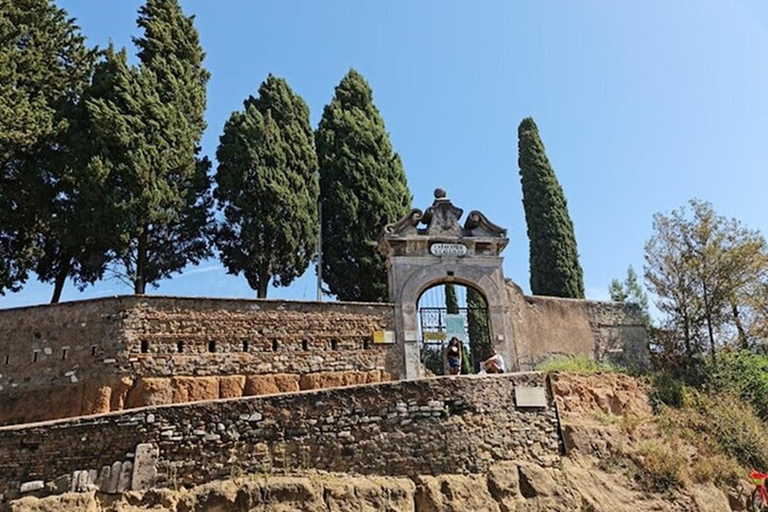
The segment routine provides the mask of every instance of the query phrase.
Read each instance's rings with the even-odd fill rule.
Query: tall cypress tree
[[[520,123],[518,131],[519,143],[519,164],[530,251],[530,280],[531,290],[534,295],[542,295],[577,298],[584,298],[584,289],[582,269],[578,260],[577,246],[572,222],[568,212],[566,200],[561,187],[547,157],[535,123],[532,118],[526,118]]]
[[[251,288],[256,290],[259,298],[266,297],[269,282],[274,279],[275,285],[286,286],[305,271],[314,255],[318,230],[317,202],[319,190],[313,132],[309,120],[309,110],[303,99],[292,91],[285,80],[270,75],[259,89],[259,97],[245,99],[243,112],[234,112],[226,123],[217,153],[218,167],[215,179],[218,186],[215,195],[225,216],[215,237],[222,261],[231,274],[243,272]]]
[[[320,173],[322,220],[323,278],[330,292],[342,300],[371,301],[384,301],[388,297],[385,259],[378,249],[378,243],[386,224],[396,221],[408,212],[412,200],[400,158],[393,150],[380,113],[373,104],[372,91],[363,76],[351,69],[337,87],[331,103],[325,107],[316,135],[317,150]]]
[[[114,253],[124,276],[133,285],[135,294],[145,293],[146,286],[179,271],[189,263],[196,263],[210,254],[208,239],[212,232],[210,182],[207,174],[210,164],[206,158],[198,159],[199,145],[205,125],[206,85],[209,75],[202,65],[204,56],[192,18],[185,16],[176,0],[149,0],[139,11],[138,25],[144,30],[143,37],[134,39],[141,64],[136,68],[127,65],[124,52],[107,51],[88,109],[93,144],[90,165],[104,174],[116,230]]]
[[[7,289],[16,291],[26,279],[29,270],[36,270],[39,280],[56,282],[53,302],[57,301],[65,278],[73,277],[81,283],[92,282],[104,266],[91,266],[83,249],[94,231],[88,229],[85,198],[88,194],[88,179],[78,168],[73,150],[79,101],[89,82],[96,56],[95,50],[90,50],[73,19],[49,0],[14,0],[0,5],[0,295]]]
[[[454,284],[449,283],[444,285],[445,303],[446,310],[448,314],[459,314],[459,303],[457,294],[456,289]]]
[[[481,293],[472,288],[467,287],[467,313],[468,327],[472,358],[476,362],[484,360],[490,356],[491,341],[487,305],[485,300]]]

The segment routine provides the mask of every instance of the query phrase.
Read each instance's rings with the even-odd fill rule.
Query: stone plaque
[[[435,243],[430,246],[430,253],[435,256],[450,256],[459,257],[467,255],[467,248],[465,245],[457,243]]]
[[[531,407],[544,408],[548,405],[545,387],[514,386],[514,390],[516,406],[519,407]]]

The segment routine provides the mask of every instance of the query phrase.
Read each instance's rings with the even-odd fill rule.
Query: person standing
[[[449,373],[451,375],[456,375],[460,374],[461,368],[461,361],[462,353],[460,343],[458,337],[452,337],[446,350],[445,355]]]

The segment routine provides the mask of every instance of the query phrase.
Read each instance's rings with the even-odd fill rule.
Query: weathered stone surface
[[[246,380],[245,375],[232,375],[230,376],[223,376],[219,378],[219,398],[237,398],[242,397]]]
[[[329,511],[338,512],[377,512],[381,511],[402,512],[415,512],[414,503],[415,484],[412,480],[403,478],[373,477],[369,478],[351,477],[343,480],[335,479],[328,479],[323,482],[323,499]]]
[[[251,375],[247,377],[244,387],[243,395],[248,396],[271,394],[275,394],[283,392],[293,392],[299,390],[298,379],[298,375],[282,374],[275,374],[271,375]]]
[[[512,462],[500,462],[490,468],[487,477],[487,484],[490,494],[499,505],[502,512],[514,511],[516,508],[516,502],[520,498],[519,471],[516,463]]]
[[[31,473],[49,481],[57,476],[86,468],[101,468],[105,461],[127,461],[110,469],[109,493],[129,485],[133,466],[125,459],[141,460],[140,443],[152,442],[162,448],[157,464],[158,486],[187,486],[230,475],[233,467],[256,473],[265,465],[281,470],[311,469],[372,475],[384,473],[393,476],[434,473],[485,472],[495,460],[536,460],[545,465],[559,462],[557,422],[553,407],[541,410],[519,410],[514,407],[513,385],[543,385],[544,375],[532,373],[390,382],[362,386],[148,408],[141,410],[61,421],[52,425],[35,425],[0,429],[0,465],[3,469],[0,492],[18,492],[18,487]],[[17,449],[23,445],[35,446],[34,451]],[[353,379],[369,378],[361,372]]]
[[[142,443],[136,446],[131,484],[131,489],[136,490],[146,490],[152,488],[155,484],[157,476],[157,461],[159,454],[159,450],[157,446],[151,443]]]
[[[138,380],[134,388],[129,391],[126,398],[126,408],[132,408],[153,405],[163,405],[173,403],[173,391],[171,385],[171,379],[167,378],[157,378],[145,377]]]
[[[553,471],[532,463],[521,463],[518,465],[519,475],[519,486],[521,494],[527,498],[546,497],[554,495],[559,485],[553,477]]]
[[[133,469],[133,465],[130,461],[126,461],[121,464],[117,485],[116,492],[121,493],[130,490],[131,486],[131,481]]]
[[[119,461],[115,461],[112,465],[110,469],[110,476],[108,486],[106,492],[112,494],[117,492],[119,480],[121,472],[121,467],[122,463]]]
[[[20,487],[20,492],[25,493],[40,490],[45,487],[43,480],[33,480],[35,481],[30,481],[22,483]]]
[[[99,472],[99,475],[96,484],[99,491],[104,493],[108,492],[111,474],[110,466],[103,466]]]
[[[58,477],[51,482],[47,483],[46,486],[50,493],[55,494],[59,494],[71,491],[72,489],[72,474],[66,474]]]
[[[171,379],[172,397],[173,403],[182,403],[207,400],[214,400],[219,398],[219,381],[217,377],[174,377]]]
[[[415,478],[416,486],[415,504],[417,512],[447,512],[476,511],[501,512],[499,506],[488,491],[483,482],[475,476],[459,475],[442,475],[438,476],[420,476]]]

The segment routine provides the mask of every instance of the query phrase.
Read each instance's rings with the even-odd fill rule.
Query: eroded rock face
[[[328,473],[311,473],[300,475],[256,474],[234,480],[212,482],[187,490],[156,489],[114,496],[93,492],[71,493],[45,498],[25,497],[0,507],[2,512],[60,512],[71,511],[102,512],[137,512],[143,510],[158,512],[226,512],[233,511],[296,512],[542,512],[727,512],[743,509],[743,497],[732,509],[724,492],[711,485],[695,485],[661,494],[647,493],[626,474],[607,472],[595,466],[589,458],[565,459],[562,469],[541,468],[529,463],[504,463],[496,465],[485,475],[423,475],[412,478],[370,477]]]

